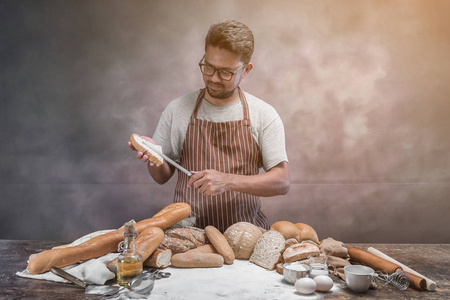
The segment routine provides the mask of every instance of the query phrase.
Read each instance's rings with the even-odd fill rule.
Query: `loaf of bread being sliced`
[[[285,244],[285,240],[282,234],[274,230],[269,230],[264,233],[258,240],[256,244],[253,252],[249,260],[251,262],[261,267],[265,268],[269,270],[274,270],[277,264],[281,258],[281,254],[284,249]]]

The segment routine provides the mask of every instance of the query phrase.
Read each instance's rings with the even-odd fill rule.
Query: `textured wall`
[[[271,222],[282,220],[308,223],[318,230],[320,238],[331,237],[347,242],[448,243],[450,200],[450,21],[446,15],[450,8],[449,1],[161,1],[0,1],[0,136],[2,143],[0,150],[0,238],[72,240],[95,230],[116,228],[132,218],[138,220],[149,217],[171,202],[175,180],[161,187],[151,181],[144,165],[135,159],[126,144],[131,133],[152,134],[163,108],[173,99],[203,86],[197,64],[204,52],[204,37],[211,23],[226,18],[233,18],[245,22],[254,31],[256,46],[253,62],[255,67],[242,84],[243,88],[273,105],[285,122],[292,183],[289,195],[263,199],[263,205]]]

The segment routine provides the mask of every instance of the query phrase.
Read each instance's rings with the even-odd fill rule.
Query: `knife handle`
[[[52,273],[61,277],[81,287],[86,288],[87,284],[86,282],[74,276],[60,268],[53,266],[50,270]]]

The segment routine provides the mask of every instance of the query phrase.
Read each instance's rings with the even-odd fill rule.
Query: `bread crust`
[[[135,137],[134,133],[130,138],[129,140],[135,149],[143,153],[143,154],[148,156],[150,162],[151,162],[157,166],[157,167],[161,166],[163,162],[150,151],[145,148],[138,143],[135,138]]]
[[[227,241],[231,247],[235,255],[235,259],[244,259],[248,260],[253,252],[253,250],[259,238],[262,234],[259,228],[252,223],[244,222],[238,222],[228,227],[224,234]]]
[[[310,225],[303,223],[295,223],[297,224],[293,224],[300,230],[301,236],[301,241],[307,240],[311,240],[317,244],[317,245],[321,243],[320,242],[318,236],[316,232]]]
[[[166,268],[171,265],[172,251],[169,249],[164,249],[158,248],[144,261],[143,266],[157,268]]]
[[[233,264],[233,263],[235,259],[235,255],[233,249],[231,248],[223,234],[216,228],[210,225],[205,228],[205,232],[209,240],[219,254],[222,255],[226,264]]]
[[[270,229],[275,230],[281,233],[285,239],[294,238],[299,242],[300,242],[302,238],[300,229],[292,223],[288,221],[279,221],[271,225]]]
[[[165,237],[160,247],[163,249],[170,249],[173,254],[182,253],[192,249],[196,248],[205,244],[207,239],[206,237],[205,230],[199,228],[191,227],[183,227],[181,228],[170,228],[164,231]]]
[[[309,256],[313,254],[318,254],[320,251],[318,247],[310,243],[299,243],[291,246],[286,249],[283,254],[283,258],[284,262],[291,262],[296,261],[307,258]]]
[[[81,261],[99,257],[106,254],[116,251],[118,243],[123,240],[124,230],[125,229],[121,228],[93,238],[77,246],[58,249],[52,249],[44,251],[34,255],[30,256],[27,269],[32,274],[39,274],[49,271],[52,266],[61,267],[67,266]],[[143,220],[135,224],[136,231],[140,233],[149,227],[158,227],[161,229],[165,229],[188,217],[191,211],[190,205],[186,203],[173,203],[163,209],[152,218]]]
[[[172,256],[171,262],[174,267],[185,268],[207,268],[220,267],[224,264],[224,259],[222,255],[214,253],[203,253],[198,251],[190,250],[184,253],[179,253]]]

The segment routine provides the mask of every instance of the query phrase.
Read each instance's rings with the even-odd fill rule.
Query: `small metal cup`
[[[309,265],[298,262],[289,262],[291,263],[287,263],[283,264],[283,274],[284,278],[288,283],[295,284],[295,283],[298,279],[306,277],[310,277],[311,269]]]

